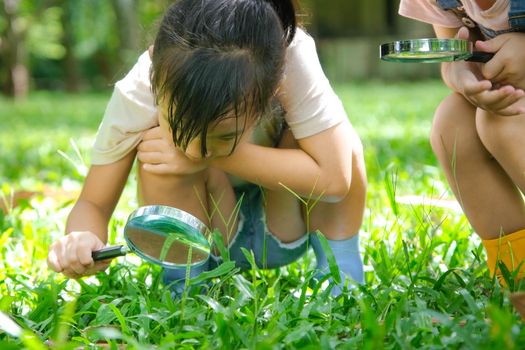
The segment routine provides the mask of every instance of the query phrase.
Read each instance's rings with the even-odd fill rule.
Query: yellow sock
[[[525,262],[520,266],[521,262],[525,259],[525,229],[503,236],[499,238],[482,241],[487,253],[487,261],[488,267],[492,276],[495,272],[501,283],[505,285],[500,269],[496,269],[496,264],[499,259],[508,269],[511,273],[519,267],[519,271],[516,277],[516,281],[525,277]]]

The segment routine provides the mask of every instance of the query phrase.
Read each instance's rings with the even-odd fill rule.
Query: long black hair
[[[161,23],[154,45],[152,57],[151,80],[157,103],[161,101],[168,106],[167,118],[171,128],[175,145],[185,150],[191,140],[200,136],[202,156],[206,154],[206,137],[209,126],[227,114],[234,113],[236,118],[244,114],[259,119],[267,110],[281,77],[284,64],[286,46],[292,41],[296,30],[295,6],[292,0],[179,0],[169,7]]]

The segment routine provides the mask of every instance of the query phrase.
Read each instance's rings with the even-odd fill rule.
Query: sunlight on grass
[[[131,256],[115,260],[107,271],[78,281],[68,280],[48,270],[46,264],[47,246],[63,233],[65,220],[82,182],[82,165],[89,162],[89,150],[109,93],[71,96],[60,94],[38,93],[22,105],[0,100],[3,127],[0,131],[0,201],[7,212],[0,211],[0,311],[11,316],[24,330],[25,337],[18,338],[0,330],[0,349],[44,349],[46,340],[63,350],[80,346],[115,348],[124,343],[128,349],[333,349],[496,349],[521,349],[525,339],[520,319],[509,303],[508,291],[503,290],[489,277],[480,243],[457,208],[448,205],[452,197],[427,141],[434,107],[447,92],[439,82],[388,84],[372,83],[336,86],[352,122],[363,140],[370,185],[361,241],[366,271],[366,284],[347,291],[337,298],[331,298],[329,289],[311,284],[314,259],[312,252],[289,266],[280,269],[262,270],[254,266],[241,274],[231,261],[192,280],[201,286],[187,290],[182,299],[173,298],[170,289],[162,284],[160,269]],[[128,214],[136,207],[135,193],[136,181],[132,175],[111,222],[109,235],[111,244],[122,242],[122,229]],[[32,192],[25,197],[20,195],[21,190]],[[252,253],[245,251],[249,262]]]

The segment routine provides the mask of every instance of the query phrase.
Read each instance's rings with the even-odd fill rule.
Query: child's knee
[[[191,176],[175,176],[151,173],[142,168],[142,163],[139,163],[137,174],[139,201],[141,205],[158,204],[177,206],[176,197],[180,194],[182,189],[189,189],[191,194],[196,192],[192,188],[198,188],[203,189],[205,180],[203,173],[193,174]]]
[[[510,151],[515,141],[521,139],[523,130],[525,127],[525,123],[522,118],[517,118],[495,115],[485,111],[479,110],[476,116],[476,124],[478,134],[484,146],[492,153],[505,152],[506,148]]]
[[[468,102],[463,96],[457,93],[452,93],[442,101],[436,110],[434,116],[430,134],[430,143],[435,154],[439,157],[445,154],[451,154],[453,150],[458,156],[456,147],[458,143],[462,145],[461,149],[468,153],[468,151],[465,147],[470,141],[478,139],[475,120],[475,107]]]

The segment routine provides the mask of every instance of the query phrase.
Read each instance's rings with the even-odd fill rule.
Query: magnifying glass
[[[473,43],[467,40],[457,39],[423,38],[425,39],[418,39],[402,40],[386,43],[380,45],[380,58],[385,61],[398,62],[430,63],[437,62],[448,62],[462,60],[476,62],[486,62],[490,60],[494,54],[485,52],[473,51]]]
[[[199,266],[206,262],[210,254],[210,244],[204,234],[207,229],[205,224],[197,218],[182,210],[168,206],[155,205],[138,208],[130,214],[124,228],[124,236],[127,246],[120,245],[108,247],[91,252],[94,261],[110,259],[132,252],[147,261],[167,268],[186,267],[188,263],[192,266]]]

